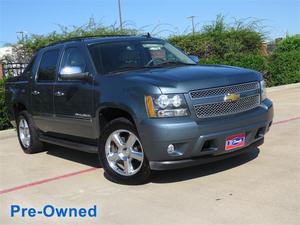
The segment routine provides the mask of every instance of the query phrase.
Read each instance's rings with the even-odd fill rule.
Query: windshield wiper
[[[148,68],[149,67],[141,66],[127,66],[129,67],[124,67],[114,70],[108,73],[112,74],[117,73],[124,72],[132,70],[135,70]]]
[[[164,66],[177,65],[197,65],[195,64],[180,62],[171,61],[167,61],[156,65],[150,66],[130,66],[124,67],[114,70],[108,73],[112,74],[124,72],[132,70],[148,69],[151,68],[160,68]]]
[[[187,63],[176,61],[167,61],[156,65],[157,66],[162,66],[177,65],[195,65],[197,64]]]

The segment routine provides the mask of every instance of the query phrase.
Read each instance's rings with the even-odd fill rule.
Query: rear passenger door
[[[54,90],[55,129],[56,133],[68,135],[70,138],[77,137],[92,138],[93,132],[92,122],[93,104],[93,82],[92,75],[90,75],[90,79],[83,80],[75,79],[72,80],[68,79],[63,79],[59,74],[57,80]],[[91,74],[91,66],[86,53],[86,49],[80,45],[70,44],[65,47],[63,53],[59,71],[62,71],[63,69],[78,68],[83,72]]]
[[[54,84],[57,76],[58,64],[60,56],[60,48],[52,48],[52,49],[44,51],[41,56],[38,69],[35,78],[32,83],[31,94],[31,104],[32,114],[36,125],[41,131],[47,132],[52,130],[52,124],[54,113],[53,96]]]

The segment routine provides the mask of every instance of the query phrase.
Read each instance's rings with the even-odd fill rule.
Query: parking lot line
[[[50,182],[63,179],[74,176],[86,173],[97,170],[99,168],[95,168],[94,167],[90,168],[82,170],[75,172],[69,173],[62,175],[54,177],[41,180],[29,183],[11,188],[0,190],[0,195],[7,193],[12,192],[31,187]],[[300,120],[300,116],[296,116],[298,117],[293,117],[288,119],[275,122],[272,124],[275,125],[282,124],[297,120]]]
[[[41,180],[34,182],[29,183],[22,185],[7,189],[1,190],[0,191],[0,195],[3,194],[10,192],[13,192],[18,190],[23,189],[34,186],[53,181],[63,179],[65,178],[74,176],[89,172],[99,169],[97,168],[90,168],[82,170],[75,172],[69,173],[62,175],[46,179]]]
[[[299,116],[297,117],[296,117],[288,119],[275,122],[272,124],[275,125],[285,123],[296,120],[299,120],[300,118],[300,116]]]

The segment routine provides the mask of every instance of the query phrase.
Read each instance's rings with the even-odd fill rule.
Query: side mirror
[[[89,78],[89,73],[87,72],[83,72],[81,68],[79,67],[73,66],[75,67],[68,66],[63,68],[60,71],[60,77],[65,80],[85,80]]]
[[[200,60],[198,56],[194,55],[189,55],[189,58],[195,62],[195,63],[199,63]]]

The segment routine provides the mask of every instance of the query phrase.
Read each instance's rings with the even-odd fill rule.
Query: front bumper
[[[179,168],[206,163],[218,160],[242,153],[248,149],[258,146],[263,143],[263,139],[265,134],[269,129],[272,123],[273,117],[273,104],[269,99],[265,99],[260,106],[252,110],[242,113],[224,117],[204,119],[202,120],[191,117],[170,118],[158,119],[147,119],[139,122],[138,129],[145,153],[150,163],[151,169],[156,170]],[[237,148],[229,153],[225,152],[225,141],[228,136],[239,133],[245,133],[246,137],[246,145],[242,148]],[[171,155],[167,153],[167,146],[172,143],[175,147],[176,153]]]
[[[177,160],[169,161],[150,161],[150,168],[153,170],[169,170],[176,169],[193,166],[219,161],[224,159],[233,157],[242,154],[255,150],[255,148],[264,143],[264,138],[262,138],[257,141],[253,143],[249,146],[245,148],[235,151],[232,152],[219,155],[210,155],[199,157],[188,159]]]

